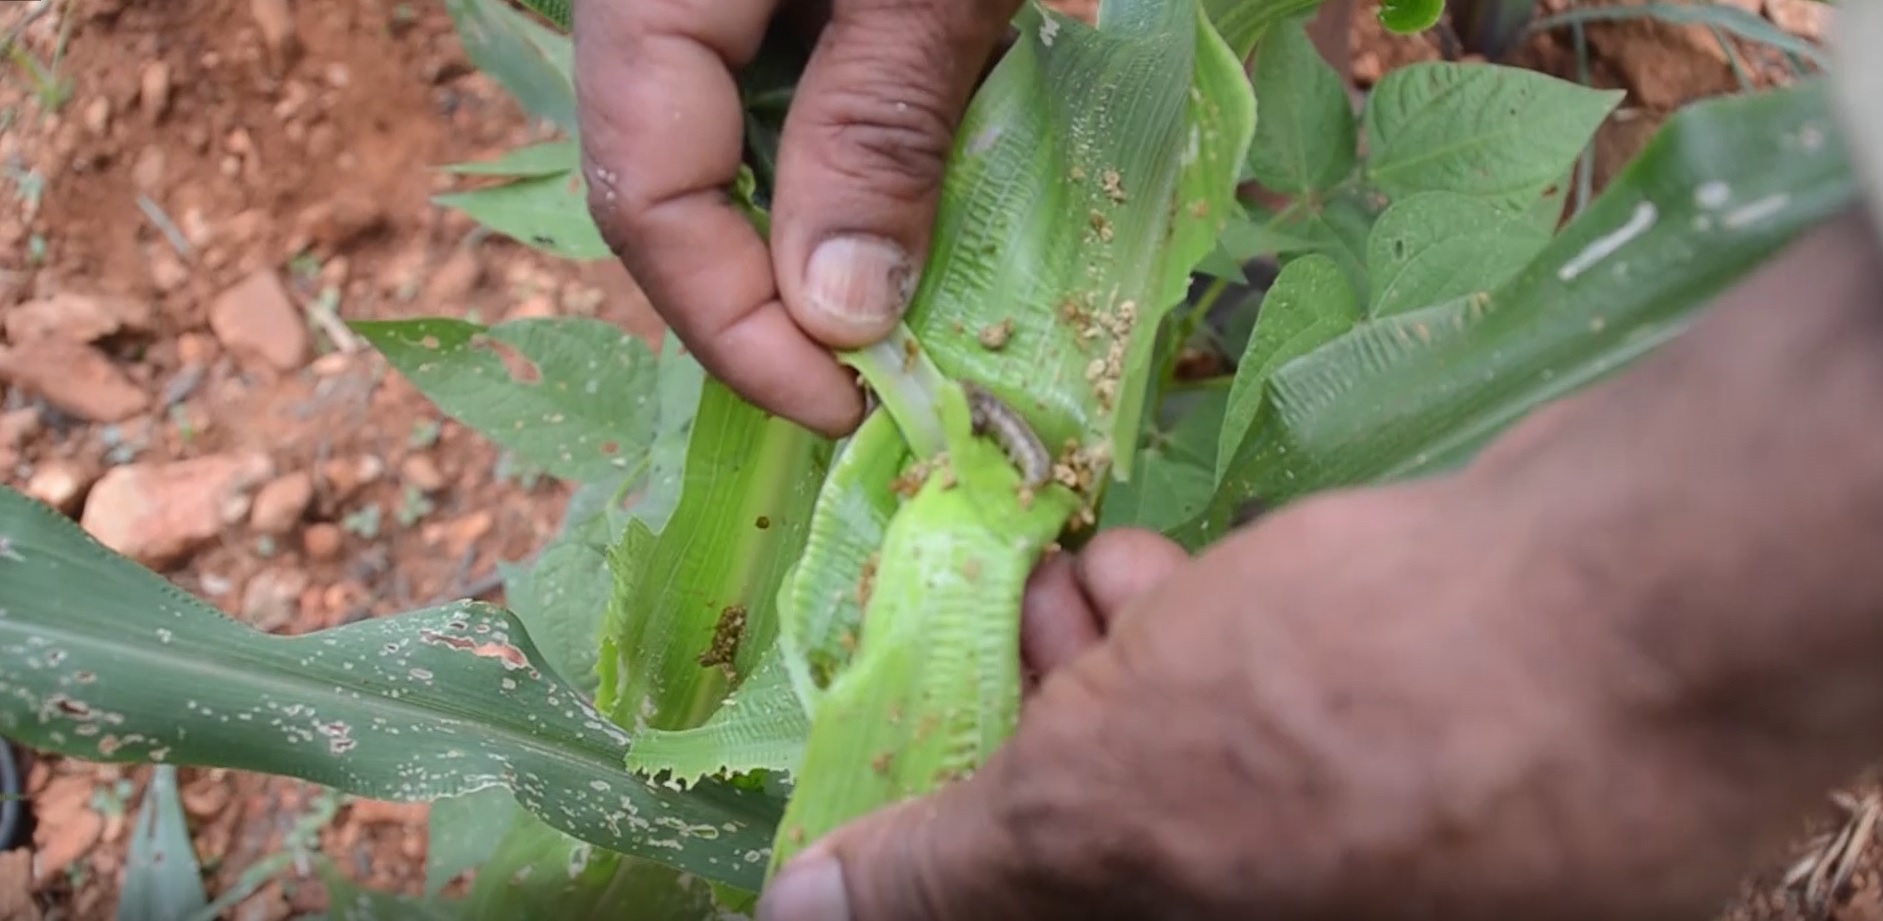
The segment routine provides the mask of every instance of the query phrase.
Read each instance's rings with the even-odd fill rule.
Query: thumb
[[[1026,860],[1013,824],[1001,821],[1003,810],[996,808],[998,774],[1005,759],[997,752],[980,773],[930,794],[879,810],[832,832],[786,864],[764,890],[756,912],[757,921],[1011,921],[1059,917],[1046,906],[1024,902]]]
[[[1019,0],[834,0],[830,20],[802,76],[780,138],[773,207],[772,254],[780,295],[799,325],[811,336],[835,348],[857,348],[877,341],[896,326],[913,293],[926,252],[944,170],[960,119],[988,57],[1004,34]]]

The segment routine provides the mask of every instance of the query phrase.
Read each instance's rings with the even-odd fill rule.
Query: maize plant
[[[1617,369],[1674,335],[1705,301],[1857,193],[1821,83],[1699,102],[1676,115],[1588,207],[1564,219],[1566,178],[1620,95],[1497,64],[1425,63],[1386,73],[1359,113],[1303,31],[1313,0],[1104,0],[1093,26],[1029,2],[1013,21],[1018,34],[974,96],[952,152],[930,252],[905,323],[884,343],[838,357],[858,370],[877,407],[851,436],[835,442],[756,409],[710,377],[669,338],[656,348],[591,318],[523,319],[486,326],[451,317],[353,325],[443,412],[575,488],[561,530],[531,563],[506,569],[506,608],[465,601],[292,637],[269,636],[227,619],[17,493],[0,490],[0,733],[79,759],[229,767],[298,777],[362,797],[433,801],[433,880],[479,865],[470,894],[403,909],[443,917],[583,916],[632,908],[635,917],[699,919],[747,911],[774,867],[848,819],[968,775],[1013,731],[1021,691],[1017,628],[1023,583],[1039,556],[1112,526],[1154,527],[1195,549],[1220,536],[1249,502],[1273,507],[1322,489],[1389,481],[1446,470],[1533,408]],[[566,138],[456,169],[506,181],[440,197],[499,233],[569,259],[610,258],[587,214],[575,143],[566,4],[540,0],[536,17],[493,0],[450,0],[468,54]],[[732,194],[762,229],[777,129],[794,77],[788,48],[746,72],[746,168]],[[1281,266],[1266,291],[1224,297],[1256,256]],[[1182,354],[1215,352],[1221,373],[1180,373]],[[1235,194],[1251,179],[1285,201],[1255,206]],[[1404,3],[1394,20],[1419,28],[1437,13]],[[534,366],[514,377],[500,350]]]

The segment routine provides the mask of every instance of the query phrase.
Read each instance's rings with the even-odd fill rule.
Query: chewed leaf
[[[452,913],[452,921],[520,921],[526,919],[581,921],[613,918],[658,921],[718,921],[713,892],[705,881],[660,863],[619,854],[569,836],[529,815],[521,814],[496,838],[494,851],[479,870],[463,903]]]
[[[0,733],[44,749],[103,762],[153,762],[225,767],[290,776],[379,799],[415,800],[504,786],[525,807],[569,834],[624,852],[659,859],[712,879],[751,887],[764,866],[766,839],[778,816],[773,802],[726,787],[705,784],[684,795],[650,783],[622,767],[629,739],[552,672],[515,617],[491,605],[463,602],[295,637],[264,634],[222,615],[96,542],[60,514],[11,490],[0,489]]]
[[[587,210],[585,181],[578,170],[524,178],[497,186],[435,196],[434,203],[461,211],[472,219],[527,246],[563,258],[577,261],[613,258]]]
[[[655,417],[655,359],[644,343],[609,323],[585,318],[531,319],[510,321],[487,327],[459,320],[441,318],[400,321],[357,321],[351,327],[375,346],[397,370],[448,415],[555,476],[578,481],[602,480],[635,468],[649,449]]]
[[[751,675],[747,677],[710,719],[696,728],[673,731],[648,730],[636,736],[627,756],[628,769],[651,776],[664,773],[672,780],[687,786],[706,777],[723,777],[757,770],[792,771],[801,756],[810,723],[791,686],[790,677],[783,666],[779,646],[774,644]]]

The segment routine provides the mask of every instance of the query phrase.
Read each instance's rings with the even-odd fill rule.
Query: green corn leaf
[[[1259,117],[1248,158],[1249,173],[1271,191],[1301,195],[1328,189],[1350,176],[1356,161],[1356,123],[1349,99],[1336,72],[1311,43],[1301,22],[1293,21],[1274,29],[1259,48],[1252,76]]]
[[[446,0],[445,6],[454,20],[456,30],[468,58],[477,69],[489,74],[510,92],[530,114],[553,122],[569,133],[577,129],[573,73],[573,50],[568,37],[551,30],[500,0]]]
[[[473,220],[524,245],[561,258],[578,261],[614,258],[586,208],[587,186],[579,170],[567,171],[525,178],[500,185],[434,196],[433,203],[461,211]]]
[[[453,319],[438,318],[397,321],[356,321],[350,325],[441,410],[513,453],[559,477],[582,482],[618,477],[642,463],[652,439],[655,414],[655,358],[641,341],[608,323],[588,318],[523,319],[486,326]],[[506,358],[523,367],[507,368]]]
[[[580,169],[580,153],[578,143],[571,138],[516,148],[493,160],[455,164],[444,167],[446,171],[463,175],[495,176],[513,178],[535,178],[571,174]]]
[[[1220,482],[1265,399],[1267,381],[1277,367],[1318,348],[1351,330],[1361,317],[1358,297],[1335,261],[1317,253],[1291,262],[1278,276],[1264,296],[1247,346],[1238,363],[1236,374],[1222,414],[1218,446],[1213,460],[1212,486]]]
[[[1596,90],[1538,72],[1499,65],[1422,62],[1395,69],[1384,75],[1368,96],[1365,117],[1368,157],[1365,172],[1370,182],[1394,199],[1422,191],[1449,191],[1481,197],[1516,209],[1529,204],[1544,188],[1564,174],[1598,126],[1624,95],[1622,91]]]
[[[1489,293],[1520,270],[1549,242],[1549,234],[1536,228],[1532,221],[1483,201],[1452,192],[1423,192],[1398,200],[1381,214],[1370,233],[1367,246],[1368,273],[1373,289],[1369,316],[1380,317],[1420,308],[1479,292]]]
[[[1320,5],[1321,0],[1203,0],[1203,6],[1213,25],[1223,38],[1238,60],[1246,60],[1271,29],[1286,21],[1311,12]]]
[[[1113,0],[1101,6],[1097,29],[1030,3],[1017,18],[1021,37],[992,70],[965,114],[947,170],[931,250],[906,320],[909,328],[946,377],[979,382],[1016,409],[1047,444],[1108,449],[1118,476],[1128,476],[1157,332],[1163,316],[1186,292],[1192,267],[1214,248],[1218,230],[1233,210],[1234,181],[1254,130],[1253,94],[1237,60],[1195,4]],[[990,328],[1006,329],[997,348],[981,344]]]
[[[1397,479],[1455,465],[1528,411],[1622,367],[1674,335],[1708,302],[1797,234],[1852,202],[1855,185],[1820,83],[1813,80],[1788,89],[1698,102],[1669,119],[1632,164],[1522,271],[1486,297],[1471,297],[1374,321],[1282,366],[1270,377],[1271,396],[1260,409],[1208,513],[1192,524],[1201,540],[1219,533],[1235,507],[1252,498],[1272,506],[1319,489]]]
[[[657,410],[652,447],[648,455],[648,472],[641,490],[633,497],[633,517],[657,532],[663,528],[679,500],[689,441],[705,375],[702,366],[682,349],[676,336],[670,330],[666,335],[656,373],[656,392]]]
[[[177,788],[175,766],[161,764],[153,770],[132,833],[116,917],[118,921],[173,921],[188,918],[209,904]]]
[[[108,762],[152,762],[225,767],[301,778],[362,796],[409,801],[506,786],[525,807],[568,833],[631,854],[662,860],[709,878],[747,887],[755,886],[777,813],[772,801],[705,783],[684,795],[649,783],[622,768],[629,737],[589,706],[580,693],[558,680],[513,615],[486,604],[463,602],[295,637],[271,636],[229,619],[94,541],[62,515],[9,489],[0,493],[0,734],[68,756]]]
[[[611,717],[622,726],[673,730],[694,727],[714,712],[736,680],[750,674],[777,634],[776,599],[779,584],[801,550],[818,488],[829,463],[830,441],[752,406],[716,380],[705,379],[691,430],[682,490],[673,514],[643,558],[623,559],[636,567],[633,580],[618,580],[607,643],[617,662],[604,665],[604,675],[618,683],[603,690]]]
[[[625,856],[571,837],[527,814],[518,814],[503,833],[454,916],[454,921],[518,921],[522,919],[568,919],[572,921],[613,918],[653,921],[709,921],[720,918],[709,883],[653,861]]]
[[[790,673],[784,668],[781,645],[772,644],[756,668],[705,723],[693,728],[673,731],[647,730],[638,735],[627,759],[628,769],[651,776],[665,773],[670,780],[686,786],[706,777],[727,777],[759,770],[788,772],[796,768],[810,724],[792,686]]]
[[[462,874],[482,866],[494,853],[517,816],[527,815],[505,789],[492,788],[456,796],[441,797],[431,802],[428,813],[425,884],[426,896],[435,896],[448,884]]]
[[[326,921],[455,921],[456,916],[449,904],[437,899],[417,899],[362,887],[342,873],[330,860],[322,859],[317,862],[317,872],[327,891],[329,907],[325,917]]]

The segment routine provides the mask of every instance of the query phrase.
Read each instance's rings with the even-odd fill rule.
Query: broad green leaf
[[[495,852],[505,833],[517,816],[526,815],[509,793],[501,788],[491,788],[461,795],[433,799],[428,810],[425,886],[426,895],[434,896],[459,875],[479,867]]]
[[[750,405],[714,378],[705,379],[691,431],[680,501],[644,560],[633,561],[640,568],[631,586],[618,585],[612,604],[621,610],[609,620],[620,629],[606,637],[618,660],[608,673],[621,683],[607,691],[611,717],[620,725],[639,729],[689,729],[713,713],[738,678],[750,674],[776,635],[775,599],[779,584],[802,548],[817,490],[830,460],[830,441]]]
[[[1368,239],[1367,262],[1372,291],[1369,316],[1380,317],[1446,302],[1475,292],[1489,292],[1511,277],[1547,244],[1550,236],[1520,216],[1477,199],[1451,192],[1423,192],[1399,200],[1385,210],[1375,224]]]
[[[433,203],[461,211],[471,219],[522,244],[564,259],[579,261],[614,258],[586,208],[586,184],[579,171],[570,171],[537,176],[479,189],[436,195]]]
[[[209,904],[177,788],[174,765],[158,765],[152,772],[132,833],[116,915],[117,921],[171,921],[188,918]]]
[[[1389,71],[1371,91],[1366,105],[1367,178],[1392,199],[1424,191],[1451,191],[1521,207],[1565,172],[1605,117],[1621,100],[1623,91],[1595,90],[1535,71],[1498,65],[1422,62]]]
[[[1695,313],[1799,232],[1852,203],[1856,188],[1820,82],[1813,80],[1787,89],[1697,102],[1669,119],[1641,153],[1530,265],[1486,298],[1470,298],[1369,323],[1276,370],[1265,402],[1208,513],[1193,524],[1205,539],[1219,533],[1234,507],[1254,497],[1272,506],[1320,489],[1398,479],[1456,465],[1529,410],[1619,369],[1678,333]]]
[[[446,8],[451,14],[466,55],[477,69],[489,74],[514,95],[525,110],[538,117],[550,120],[571,133],[577,129],[572,47],[568,38],[546,28],[500,0],[446,0]]]
[[[774,642],[751,675],[746,677],[708,721],[694,728],[673,731],[647,730],[638,735],[626,761],[630,770],[651,776],[666,773],[667,779],[686,786],[706,777],[726,777],[758,770],[789,772],[797,765],[810,724],[783,663],[781,647]]]
[[[609,323],[589,318],[522,319],[486,327],[460,320],[437,318],[399,321],[357,321],[351,324],[438,408],[508,450],[559,477],[582,482],[615,477],[641,463],[651,439],[654,422],[655,360],[644,343]]]
[[[545,546],[527,569],[500,564],[499,568],[505,582],[505,600],[559,676],[585,694],[593,694],[597,683],[595,671],[600,633],[613,584],[607,561],[608,548],[614,545],[626,515],[617,512],[610,500],[618,494],[622,484],[615,480],[601,480],[581,485],[569,500],[560,532]]]
[[[652,861],[628,857],[573,838],[527,814],[518,814],[479,873],[456,916],[456,921],[520,921],[526,919],[582,921],[613,918],[653,921],[709,921],[720,918],[708,882]]]
[[[1214,248],[1217,230],[1234,209],[1234,181],[1253,132],[1253,94],[1237,60],[1194,2],[1109,1],[1101,7],[1097,29],[1030,3],[1018,16],[1019,39],[994,68],[967,109],[946,174],[930,252],[906,324],[946,377],[979,382],[1017,409],[1047,445],[1109,449],[1116,475],[1128,476],[1157,331],[1166,312],[1184,297],[1192,267]],[[985,331],[1011,323],[996,349],[980,344]]]
[[[1369,282],[1366,265],[1366,243],[1377,215],[1378,201],[1364,190],[1340,190],[1319,203],[1300,200],[1276,213],[1259,207],[1248,209],[1224,231],[1223,244],[1236,259],[1245,261],[1263,255],[1278,255],[1284,263],[1302,255],[1320,253],[1336,261],[1356,293],[1364,298]]]
[[[523,806],[570,834],[628,853],[658,859],[733,885],[754,886],[777,815],[774,803],[709,782],[683,795],[649,783],[622,768],[629,739],[554,675],[515,617],[489,604],[462,602],[295,637],[272,636],[230,619],[99,544],[61,515],[9,489],[0,489],[0,706],[0,734],[71,757],[110,762],[154,762],[223,767],[295,777],[363,796],[407,802],[506,786]]]
[[[1228,391],[1218,389],[1202,393],[1169,431],[1153,431],[1142,453],[1143,462],[1129,481],[1114,486],[1108,493],[1097,523],[1100,529],[1129,526],[1163,531],[1188,522],[1205,508],[1215,487],[1214,470],[1218,436],[1229,399]]]
[[[656,373],[656,400],[658,405],[652,444],[648,457],[648,472],[641,491],[634,498],[632,515],[656,533],[662,529],[679,500],[689,440],[704,378],[703,367],[682,349],[676,336],[670,330],[666,335]]]
[[[1311,43],[1301,22],[1295,21],[1274,29],[1258,50],[1252,76],[1259,116],[1248,158],[1250,174],[1272,192],[1303,194],[1328,189],[1348,176],[1354,168],[1356,156],[1356,125],[1349,98],[1336,72]]]
[[[565,139],[516,148],[493,160],[454,164],[443,167],[446,171],[464,175],[480,175],[516,178],[534,178],[567,174],[580,170],[580,148],[574,139]]]
[[[1218,446],[1212,456],[1211,485],[1220,482],[1266,396],[1266,383],[1277,367],[1326,344],[1352,329],[1361,317],[1358,297],[1333,259],[1315,253],[1292,262],[1282,270],[1262,301],[1248,345],[1238,362],[1236,374],[1222,414]]]

